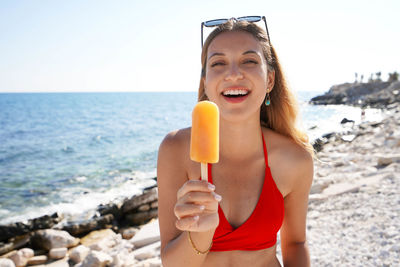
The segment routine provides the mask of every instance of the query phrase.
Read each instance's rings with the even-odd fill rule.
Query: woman
[[[208,100],[216,103],[220,111],[220,159],[218,163],[208,166],[209,181],[200,181],[200,164],[189,160],[190,127],[169,133],[160,145],[157,171],[159,195],[159,218],[161,237],[161,256],[164,267],[174,266],[230,266],[281,266],[276,256],[276,236],[279,229],[284,266],[310,266],[306,239],[306,217],[309,192],[313,176],[312,149],[305,134],[295,127],[297,111],[295,101],[285,82],[277,56],[269,41],[268,32],[245,19],[231,19],[217,27],[207,38],[202,51],[202,72],[199,90],[199,100]]]

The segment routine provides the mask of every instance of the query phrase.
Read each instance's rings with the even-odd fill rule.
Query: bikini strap
[[[265,163],[267,167],[269,166],[268,161],[268,155],[266,146],[263,133],[261,132],[262,135],[263,147],[265,162]]]

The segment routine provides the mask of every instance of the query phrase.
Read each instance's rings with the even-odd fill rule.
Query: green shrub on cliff
[[[389,73],[388,83],[389,82],[391,82],[398,81],[399,75],[396,71],[392,73]]]

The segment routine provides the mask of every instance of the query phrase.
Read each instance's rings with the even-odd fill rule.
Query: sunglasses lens
[[[261,20],[261,17],[259,16],[245,16],[247,17],[242,17],[238,18],[239,22],[240,20],[244,20],[250,22],[257,22]]]
[[[220,25],[228,21],[227,19],[219,19],[215,20],[212,20],[204,22],[204,26],[208,27],[212,27],[215,26]]]

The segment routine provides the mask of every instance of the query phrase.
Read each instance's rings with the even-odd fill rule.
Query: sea
[[[131,92],[129,93],[0,93],[0,225],[29,219],[56,212],[69,216],[91,212],[100,204],[118,200],[138,194],[145,188],[155,184],[157,156],[158,147],[166,134],[175,129],[189,127],[191,123],[191,112],[196,102],[197,92]],[[365,118],[362,118],[360,108],[345,106],[315,106],[307,103],[311,98],[322,92],[296,92],[300,103],[302,128],[307,131],[311,140],[333,131],[339,132],[349,130],[350,125],[341,125],[340,121],[344,118],[354,120],[356,124],[366,121],[380,121],[383,115],[380,110],[372,109],[365,110]]]

